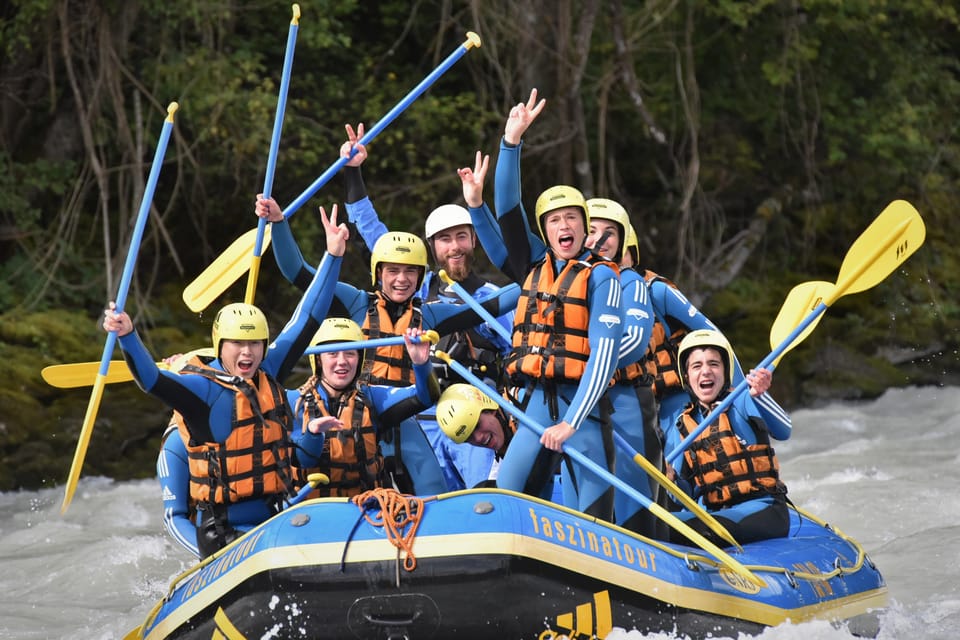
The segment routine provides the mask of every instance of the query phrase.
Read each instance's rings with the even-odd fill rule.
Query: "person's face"
[[[594,249],[604,257],[608,259],[613,260],[620,246],[619,225],[611,221],[600,219],[591,219],[590,226],[590,232],[586,241],[586,247]],[[594,246],[601,236],[609,230],[610,234],[603,246],[599,247]]]
[[[264,342],[260,340],[233,340],[225,339],[220,342],[220,360],[225,370],[232,375],[239,376],[244,379],[248,380],[253,378],[264,357]]]
[[[708,405],[715,401],[723,389],[725,377],[724,364],[719,351],[711,347],[700,349],[694,349],[688,356],[686,367],[686,378],[691,389],[701,403]]]
[[[415,294],[422,267],[388,262],[379,266],[382,291],[389,300],[398,303],[402,303],[407,301]]]
[[[565,260],[575,259],[582,252],[586,235],[583,210],[577,207],[564,207],[547,213],[543,216],[542,223],[547,243],[558,258]]]
[[[439,266],[455,281],[462,281],[470,274],[475,245],[475,237],[472,225],[463,224],[446,229],[433,235],[431,239],[435,258]]]
[[[503,447],[505,440],[505,435],[502,426],[493,411],[486,410],[481,412],[477,425],[467,442],[475,446],[487,448],[497,451]]]
[[[342,391],[349,388],[355,378],[359,361],[359,350],[343,350],[323,353],[319,354],[323,381],[333,389],[337,391]]]

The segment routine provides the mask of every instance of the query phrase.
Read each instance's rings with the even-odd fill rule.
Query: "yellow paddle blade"
[[[742,552],[742,547],[722,524],[718,521],[685,492],[681,489],[641,454],[637,453],[633,457],[634,462],[639,466],[662,487],[677,499],[711,529],[715,533],[732,546]]]
[[[251,266],[257,233],[256,227],[238,238],[222,253],[196,278],[184,289],[183,299],[190,311],[199,312],[205,309],[243,275]],[[269,224],[264,231],[262,252],[266,251],[270,244],[271,228]]]
[[[843,295],[860,292],[873,287],[883,280],[897,268],[925,242],[925,225],[917,210],[909,203],[903,200],[896,200],[889,204],[848,250],[841,267],[833,297],[826,302],[827,306]]]
[[[80,434],[77,447],[68,476],[64,497],[61,507],[61,514],[65,514],[71,502],[77,486],[83,463],[92,433],[94,424],[104,389],[105,376],[97,375]]]
[[[131,630],[124,635],[123,640],[142,640],[142,627],[139,626]]]
[[[769,337],[771,348],[775,350],[787,340],[796,327],[828,297],[833,295],[834,284],[823,281],[810,281],[799,284],[792,289],[785,300],[771,328]],[[782,357],[806,338],[815,328],[823,316],[822,312],[816,319],[809,323],[805,329],[796,336],[790,344],[772,364],[777,365]]]
[[[52,365],[44,368],[41,373],[44,380],[52,386],[59,388],[74,388],[90,386],[94,384],[99,371],[100,362],[86,362],[57,365]],[[103,380],[106,384],[132,381],[133,377],[125,361],[110,361],[108,372]],[[211,346],[191,351],[181,356],[170,365],[163,362],[156,363],[158,367],[177,372],[194,356],[216,358]]]
[[[85,387],[93,385],[99,372],[100,362],[86,362],[46,366],[41,372],[42,377],[49,385],[59,388],[72,388]],[[115,360],[110,362],[108,371],[104,379],[106,384],[132,381],[133,377],[125,361],[121,360]]]

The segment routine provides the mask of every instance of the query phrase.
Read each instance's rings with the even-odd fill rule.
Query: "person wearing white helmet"
[[[513,330],[513,346],[504,368],[517,389],[513,402],[544,429],[541,437],[528,428],[519,428],[503,460],[497,478],[498,487],[549,497],[552,475],[564,447],[573,447],[600,467],[611,468],[613,452],[607,439],[610,427],[609,404],[601,401],[616,368],[623,327],[617,266],[585,248],[590,218],[582,192],[569,185],[557,185],[546,190],[537,198],[535,214],[539,237],[533,234],[521,201],[519,151],[522,135],[545,106],[533,90],[528,101],[514,106],[507,119],[496,168],[494,196],[497,219],[507,251],[505,273],[525,274]],[[613,492],[608,482],[572,460],[563,465],[565,503],[587,514],[609,520],[613,519]]]
[[[449,203],[436,207],[425,219],[424,236],[437,268],[425,272],[418,296],[426,303],[442,302],[463,305],[463,301],[438,275],[441,269],[475,299],[482,300],[497,292],[499,287],[478,275],[474,269],[477,233],[469,210],[458,204]],[[486,321],[472,327],[441,334],[441,340],[435,348],[445,352],[479,376],[500,382],[501,358],[510,350],[511,344],[501,336],[501,331],[511,329],[513,322],[512,308],[495,318],[501,327],[492,327]],[[367,149],[359,143],[364,131],[362,122],[355,130],[350,124],[345,127],[348,138],[341,147],[341,155],[347,157],[356,150],[344,169],[344,178],[347,186],[346,205],[349,217],[370,251],[387,231],[367,193],[360,168],[367,157]],[[452,446],[450,441],[442,436],[432,408],[417,417],[436,454],[450,490],[461,489],[487,476],[494,458],[487,450]],[[463,191],[466,202],[472,208],[484,208],[481,181],[463,179]],[[435,371],[443,387],[461,380],[441,360],[434,359]],[[485,226],[489,229],[497,228],[491,212],[486,208]]]
[[[118,333],[118,341],[139,388],[170,405],[188,457],[190,497],[197,506],[197,546],[200,556],[208,556],[273,515],[305,483],[305,474],[298,471],[311,462],[300,458],[293,446],[293,420],[287,390],[281,387],[327,313],[349,233],[345,225],[336,225],[336,206],[328,219],[321,207],[328,249],[294,314],[271,345],[267,317],[256,306],[242,303],[227,304],[215,316],[212,325],[212,358],[193,357],[176,372],[160,368],[141,341],[127,312],[117,312],[113,301],[104,312],[103,328]],[[316,456],[324,440],[318,432],[308,431],[300,441]],[[244,468],[254,469],[251,473],[235,472]]]
[[[458,300],[441,299],[425,304],[419,293],[428,275],[428,262],[426,246],[421,238],[409,232],[389,231],[381,225],[380,234],[369,243],[372,291],[365,291],[344,282],[337,283],[332,309],[334,315],[351,318],[361,326],[367,339],[401,336],[407,328],[432,329],[442,336],[471,328],[484,322],[478,313]],[[394,482],[403,492],[430,495],[448,490],[447,482],[429,441],[416,420],[411,418],[403,421],[391,432],[386,433],[381,443],[388,467],[394,469]],[[273,252],[282,274],[295,285],[302,286],[313,271],[303,258],[279,206],[274,199],[258,197],[254,212],[272,223]],[[368,350],[361,375],[364,383],[406,386],[415,382],[413,366],[406,351],[399,345]],[[480,303],[495,317],[515,308],[520,288],[515,286],[484,292]],[[361,224],[357,224],[361,234],[370,232]]]
[[[747,376],[750,391],[739,395],[727,410],[696,437],[667,472],[712,514],[740,544],[788,535],[790,522],[785,485],[780,478],[778,461],[770,442],[770,436],[781,437],[789,434],[773,432],[763,419],[753,399],[767,392],[773,375],[766,369],[760,369]],[[678,375],[691,400],[672,427],[682,439],[694,432],[698,425],[732,389],[733,348],[721,333],[714,330],[695,330],[685,336],[678,349]],[[677,515],[695,530],[719,544],[724,544],[697,516],[687,511],[680,511]],[[673,534],[674,541],[690,543],[680,534]]]

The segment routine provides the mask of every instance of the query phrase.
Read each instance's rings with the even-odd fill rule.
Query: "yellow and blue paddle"
[[[177,102],[171,102],[167,109],[167,115],[161,133],[131,239],[125,264],[115,301],[117,312],[121,312],[124,308],[145,226],[174,121],[174,114],[178,107]],[[79,437],[78,444],[68,477],[61,509],[62,515],[68,509],[76,489],[85,456],[92,433],[111,359],[117,339],[117,332],[109,332],[106,339],[100,365]]]
[[[827,308],[842,296],[871,288],[881,282],[921,246],[925,239],[925,226],[917,210],[908,201],[896,200],[887,206],[854,243],[848,251],[841,266],[837,282],[833,284],[820,281],[806,282],[792,289],[771,328],[770,340],[773,351],[757,365],[757,369],[774,367],[782,357],[810,334]],[[673,463],[699,434],[717,419],[750,385],[744,380],[708,414],[693,431],[666,456],[667,463]]]
[[[183,291],[183,300],[193,312],[203,311],[250,267],[249,257],[256,241],[257,231],[251,230],[239,238],[192,282]],[[481,46],[481,40],[476,33],[468,32],[466,40],[386,114],[359,140],[358,144],[367,145],[434,83],[442,75],[472,48]],[[283,211],[284,218],[288,219],[300,208],[349,161],[350,157],[340,157]]]
[[[263,198],[270,198],[271,196],[280,139],[285,111],[300,16],[300,8],[298,4],[292,4],[292,18],[289,28],[274,124],[264,180],[263,193]],[[265,249],[266,219],[260,219],[256,231],[256,236],[249,268],[249,274],[244,302],[253,305],[258,280],[259,270],[262,254]]]
[[[562,452],[625,494],[638,502],[659,518],[715,557],[720,563],[744,579],[759,587],[767,587],[766,583],[759,577],[677,517],[590,459],[584,454],[574,448],[564,445]],[[453,370],[465,380],[486,394],[506,412],[539,435],[543,434],[545,428],[504,398],[465,367],[444,352],[438,351],[435,355],[446,362]]]

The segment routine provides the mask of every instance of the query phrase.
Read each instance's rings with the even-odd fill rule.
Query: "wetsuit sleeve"
[[[334,298],[335,306],[342,309],[344,316],[353,320],[362,327],[365,321],[365,317],[369,304],[370,294],[344,282],[338,282],[335,287]]]
[[[162,491],[163,509],[163,524],[169,535],[180,545],[199,558],[200,554],[198,549],[195,523],[191,519],[191,511],[189,501],[189,472],[186,448],[179,433],[174,431],[168,434],[163,443],[157,462],[157,476]]]
[[[691,331],[700,329],[717,330],[719,329],[703,314],[678,290],[660,281],[655,281],[649,285],[651,301],[654,309],[664,317],[670,333],[680,325]]]
[[[333,297],[343,257],[333,256],[325,252],[312,281],[287,324],[268,349],[261,367],[282,384],[289,375],[307,347],[320,324],[326,317]]]
[[[642,278],[638,273],[632,270],[627,270],[621,273],[622,296],[621,301],[623,313],[624,331],[619,351],[618,366],[622,367],[639,361],[645,356],[654,321],[654,314],[650,301],[648,288]]]
[[[433,329],[443,336],[456,331],[469,329],[486,322],[479,314],[466,304],[437,301],[422,304],[423,325],[424,329]],[[483,297],[477,299],[486,310],[495,318],[511,312],[515,309],[520,293],[520,287],[516,284],[512,284],[493,291]]]
[[[499,330],[492,327],[489,321],[476,327],[475,331],[496,346],[498,351],[503,355],[507,355],[512,349],[512,340],[504,338]],[[505,332],[508,337],[512,334],[514,324],[515,308],[513,308],[495,318],[497,323]],[[476,299],[481,300],[491,292],[495,292],[500,289],[494,285],[488,283],[476,291],[473,296]]]
[[[271,237],[273,245],[273,254],[277,264],[283,276],[302,291],[306,290],[313,276],[315,271],[305,260],[295,240],[288,220],[283,221],[271,223]]]
[[[380,219],[369,197],[365,197],[356,202],[346,204],[349,222],[355,226],[366,245],[368,251],[372,252],[376,241],[389,230]]]
[[[417,380],[416,384],[404,387],[395,387],[380,385],[369,385],[364,388],[364,393],[368,398],[377,416],[377,427],[378,431],[388,428],[420,413],[433,406],[439,395],[439,387],[432,373],[432,365],[429,361],[425,364],[414,366],[415,375]],[[430,377],[430,382],[425,384],[421,381]]]
[[[792,421],[788,413],[766,392],[756,397],[750,397],[748,392],[744,394],[751,399],[756,411],[753,415],[762,419],[766,426],[772,438],[779,440],[788,440],[792,433]]]
[[[766,425],[771,436],[778,440],[785,440],[789,438],[792,432],[792,421],[787,411],[767,392],[755,397],[749,396],[749,390],[742,393],[751,399],[751,406],[756,409],[750,415],[761,419]],[[739,385],[745,380],[745,374],[736,356],[735,357],[732,380],[734,387]]]
[[[522,282],[532,265],[542,259],[546,252],[546,246],[540,238],[532,233],[521,200],[520,177],[520,152],[522,142],[514,147],[501,139],[500,151],[495,172],[495,209],[508,258],[500,270],[514,282]]]
[[[314,468],[320,466],[320,458],[322,454],[325,437],[324,433],[314,434],[303,428],[303,415],[301,410],[301,414],[295,414],[291,437],[294,447],[294,453],[297,465],[301,468],[306,469]],[[296,407],[300,394],[298,389],[288,389],[287,394],[287,400],[290,407]]]
[[[502,270],[507,260],[507,251],[499,225],[495,217],[485,202],[479,207],[469,207],[468,210],[479,242],[490,261],[497,269]]]
[[[615,370],[623,329],[620,304],[622,290],[617,274],[607,266],[600,265],[593,267],[588,283],[589,334],[590,355],[575,395],[562,418],[575,429],[579,428],[606,390]]]

